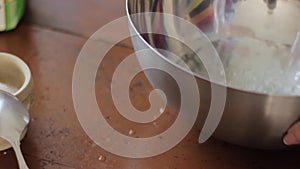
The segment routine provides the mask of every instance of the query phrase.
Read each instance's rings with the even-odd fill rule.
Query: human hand
[[[284,144],[289,145],[293,145],[300,144],[300,122],[298,122],[289,129],[286,135],[285,135],[283,140]]]

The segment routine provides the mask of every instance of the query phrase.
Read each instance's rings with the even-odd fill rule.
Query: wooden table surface
[[[31,68],[35,84],[35,98],[31,112],[31,121],[28,133],[22,144],[22,149],[30,169],[222,169],[300,169],[300,151],[296,149],[285,151],[265,151],[248,149],[235,146],[211,138],[207,143],[201,145],[196,142],[200,131],[196,126],[181,143],[171,150],[161,155],[145,159],[133,159],[123,158],[112,154],[98,147],[85,133],[79,123],[73,106],[71,89],[72,83],[72,75],[76,59],[82,47],[90,35],[102,26],[117,18],[125,15],[125,2],[120,0],[62,0],[29,0],[25,17],[16,30],[0,34],[0,51],[12,53],[22,58]],[[132,52],[130,41],[126,40],[110,51],[99,69],[96,81],[97,85],[96,92],[97,98],[101,98],[104,112],[109,116],[108,121],[117,128],[122,128],[122,124],[127,124],[117,116],[117,112],[112,103],[109,88],[112,73],[120,61]],[[151,87],[142,73],[132,83],[131,98],[136,108],[145,109],[149,105],[147,98]],[[15,155],[11,149],[0,153],[0,169],[18,169]],[[105,43],[110,43],[108,39],[100,39]],[[166,110],[170,116],[174,113],[170,110]],[[137,137],[142,131],[134,133]],[[104,160],[99,160],[99,157],[104,157]]]

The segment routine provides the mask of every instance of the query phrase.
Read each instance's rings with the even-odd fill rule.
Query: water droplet
[[[129,130],[128,134],[131,135],[135,134],[136,133],[132,130]]]
[[[100,155],[98,159],[100,161],[104,162],[106,159],[106,157],[102,155]]]

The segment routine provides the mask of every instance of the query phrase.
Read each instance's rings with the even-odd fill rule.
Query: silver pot
[[[231,87],[227,87],[227,96],[223,115],[219,124],[214,134],[215,137],[230,143],[248,147],[264,149],[276,149],[285,148],[282,139],[288,128],[298,120],[300,116],[300,97],[296,96],[278,95],[274,95]],[[130,22],[131,31],[139,36],[132,37],[134,48],[138,51],[142,49],[148,49],[153,50],[153,53],[147,57],[140,57],[139,61],[142,67],[146,65],[160,63],[167,69],[174,71],[181,76],[194,76],[197,82],[199,91],[201,97],[198,121],[201,127],[206,119],[211,103],[211,86],[220,87],[225,87],[221,84],[212,82],[207,79],[205,75],[196,73],[199,70],[192,70],[193,73],[184,69],[182,65],[171,59],[162,51],[158,51],[153,48],[161,48],[172,52],[181,57],[185,57],[184,61],[196,69],[203,67],[200,61],[194,58],[187,57],[194,53],[181,43],[171,38],[160,35],[148,34],[139,35],[141,32],[153,32],[153,30],[161,30],[172,31],[173,27],[178,32],[180,27],[177,22],[167,21],[159,15],[152,15],[145,17],[132,17],[131,14],[147,12],[163,12],[172,14],[183,18],[187,18],[197,26],[197,22],[201,22],[199,14],[204,13],[208,6],[201,9],[195,0],[127,0],[127,12]],[[169,106],[178,112],[180,105],[180,93],[177,85],[174,80],[164,73],[157,71],[148,70],[145,73],[154,88],[159,88],[163,90],[167,96]],[[216,35],[221,34],[220,28],[222,28],[221,22],[230,22],[233,16],[236,8],[241,6],[239,0],[227,0],[232,4],[224,13],[220,12],[218,5],[213,6],[218,0],[208,1],[212,4],[212,10],[214,13],[214,18],[207,22],[201,28],[211,41],[216,42]],[[291,1],[270,1],[260,2],[264,0],[248,0],[249,2],[256,1],[261,3],[266,3],[266,12],[270,15],[283,5],[287,6],[289,5],[280,3],[288,3]],[[300,3],[296,0],[291,3],[299,3],[293,11],[300,14]],[[294,21],[296,28],[299,21]],[[199,7],[198,11],[190,8],[195,8]],[[289,37],[288,33],[285,37]]]

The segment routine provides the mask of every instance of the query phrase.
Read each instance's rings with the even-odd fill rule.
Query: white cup
[[[29,111],[33,98],[33,82],[31,73],[29,68],[26,64],[26,63],[16,56],[6,53],[1,53],[0,51],[0,90],[6,92],[7,92],[18,98],[20,102],[22,102]],[[7,149],[11,147],[11,146],[8,142],[1,138],[0,139],[0,151],[2,151]],[[23,132],[21,139],[22,138],[26,135],[27,129]]]

